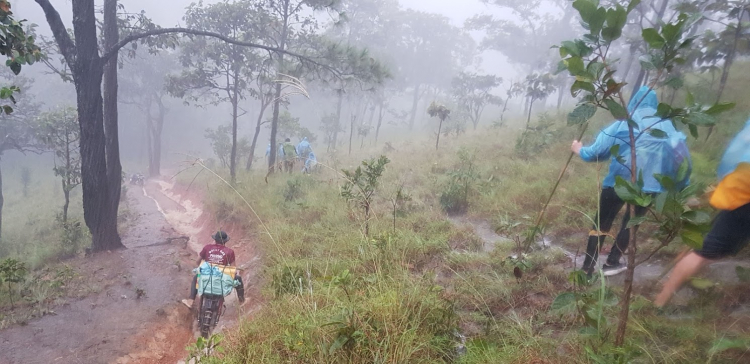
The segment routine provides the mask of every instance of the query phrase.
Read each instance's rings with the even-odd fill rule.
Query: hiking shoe
[[[604,264],[602,267],[602,271],[604,276],[613,276],[621,273],[627,270],[627,266],[626,265],[618,264],[614,265]]]

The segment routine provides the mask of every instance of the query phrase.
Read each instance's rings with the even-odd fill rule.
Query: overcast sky
[[[488,13],[502,16],[498,8],[485,5],[478,0],[399,0],[403,7],[428,12],[441,14],[449,18],[454,25],[461,27],[466,19],[480,13]],[[127,11],[136,12],[143,10],[158,24],[162,26],[173,26],[179,24],[187,6],[196,0],[120,0]],[[14,11],[19,18],[25,18],[39,25],[39,31],[43,34],[50,34],[49,28],[45,21],[44,15],[39,6],[32,0],[19,0],[13,2]],[[484,62],[482,66],[484,72],[496,74],[507,79],[514,76],[513,68],[504,61],[504,57],[495,52],[486,52],[483,56]],[[49,0],[60,13],[67,27],[72,27],[71,5],[70,0]],[[102,4],[104,0],[95,0],[98,5]],[[204,3],[211,3],[216,1],[204,0]]]

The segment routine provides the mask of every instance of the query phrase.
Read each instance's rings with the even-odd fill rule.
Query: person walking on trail
[[[270,154],[271,146],[271,144],[269,143],[266,150],[265,155],[266,158],[268,158]]]
[[[315,155],[311,150],[308,154],[303,167],[302,172],[304,174],[310,174],[316,166],[317,164],[317,159]]]
[[[713,221],[711,229],[704,239],[702,248],[689,253],[679,260],[673,269],[661,292],[657,295],[654,302],[655,306],[660,308],[667,304],[675,292],[691,277],[696,274],[704,267],[720,259],[735,255],[750,242],[750,119],[744,128],[730,143],[719,165],[718,172],[718,185],[710,199],[710,204],[720,211]]]
[[[294,166],[295,160],[297,157],[297,152],[295,146],[290,142],[290,138],[286,138],[284,143],[282,145],[284,156],[283,160],[284,164],[284,168],[288,173],[292,173]]]
[[[312,151],[311,145],[309,142],[307,137],[304,137],[302,141],[297,145],[296,150],[297,155],[303,160],[307,160],[308,156]]]
[[[215,243],[204,246],[197,261],[198,266],[204,261],[211,264],[229,266],[235,264],[235,254],[233,250],[225,245],[229,240],[229,235],[225,232],[220,230],[211,236]],[[189,307],[192,307],[194,301],[197,295],[197,274],[192,280],[189,300],[183,300],[182,302]],[[240,303],[244,303],[244,285],[241,277],[238,273],[234,278],[240,283],[236,288],[237,295]]]
[[[684,161],[689,169],[683,181],[677,181],[678,188],[685,188],[689,182],[691,162],[684,134],[676,130],[670,120],[663,120],[655,116],[658,103],[656,93],[645,85],[637,92],[628,105],[628,111],[637,125],[635,129],[638,175],[642,175],[644,181],[643,191],[652,194],[663,192],[663,188],[653,175],[658,174],[668,176],[676,180],[679,168]],[[600,132],[592,145],[584,147],[580,141],[574,141],[570,149],[588,163],[610,160],[609,173],[603,181],[598,210],[593,229],[589,234],[584,261],[582,269],[590,276],[596,269],[599,251],[610,231],[616,216],[625,204],[616,193],[614,188],[617,175],[630,182],[631,151],[628,125],[628,121],[621,120],[615,122]],[[605,276],[618,274],[626,270],[626,266],[620,263],[620,259],[629,244],[630,230],[627,226],[630,219],[630,209],[624,215],[621,228],[615,239],[614,244],[602,269]],[[647,211],[647,207],[636,206],[635,215],[641,218]],[[659,130],[666,134],[659,137],[653,135],[653,130]],[[611,154],[615,145],[619,146],[616,156]]]

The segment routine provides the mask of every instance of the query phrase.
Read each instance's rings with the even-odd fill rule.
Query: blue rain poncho
[[[200,274],[198,282],[198,294],[201,295],[205,294],[227,296],[231,293],[233,288],[239,285],[239,282],[229,275],[222,272],[221,269],[206,262],[204,262],[197,268],[193,271]]]
[[[634,130],[636,141],[636,153],[638,173],[642,173],[644,182],[643,191],[649,193],[659,193],[665,191],[654,175],[658,174],[663,175],[676,179],[680,167],[683,162],[687,162],[689,170],[685,178],[681,181],[677,181],[677,188],[685,188],[689,183],[689,177],[692,164],[686,142],[686,135],[676,130],[671,120],[662,120],[655,116],[658,104],[656,93],[644,85],[631,100],[628,106],[628,110],[632,115],[633,121],[638,124],[638,128]],[[597,162],[611,159],[608,175],[603,180],[603,187],[615,187],[615,176],[620,176],[626,180],[631,180],[630,168],[631,164],[631,152],[628,125],[627,121],[617,121],[601,131],[592,145],[581,149],[580,154],[583,160],[589,162]],[[663,131],[667,137],[659,137],[651,135],[648,131],[655,129]],[[619,145],[618,156],[611,155],[611,148],[615,145]]]
[[[303,169],[303,173],[311,173],[313,169],[317,164],[317,160],[315,154],[314,154],[311,149],[305,161],[305,163]]]
[[[728,175],[734,172],[741,163],[746,163],[750,164],[750,120],[748,120],[743,129],[739,133],[730,143],[720,163],[718,170],[718,180],[721,181]]]
[[[301,157],[303,158],[307,156],[308,154],[312,152],[311,145],[309,142],[307,137],[304,137],[302,141],[297,145],[296,150],[297,154]]]
[[[270,153],[271,147],[270,143],[269,143],[266,150],[265,155],[267,157],[268,157]]]

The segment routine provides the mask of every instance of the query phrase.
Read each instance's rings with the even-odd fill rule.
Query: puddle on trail
[[[201,243],[200,234],[202,230],[202,226],[197,226],[196,222],[201,220],[199,220],[204,211],[189,199],[185,199],[174,193],[175,184],[161,180],[156,181],[157,188],[142,189],[144,194],[155,202],[160,213],[165,217],[167,221],[174,229],[190,238],[188,244],[191,249],[196,252],[200,251],[202,247]]]

